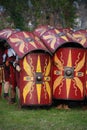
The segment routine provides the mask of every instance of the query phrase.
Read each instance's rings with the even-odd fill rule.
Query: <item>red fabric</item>
[[[0,48],[0,66],[3,62],[3,52]]]
[[[16,71],[12,65],[10,65],[10,82],[13,88],[15,88],[17,86],[16,79]]]
[[[16,83],[16,71],[13,66],[10,62],[13,61],[15,61],[15,57],[13,55],[12,57],[8,57],[6,58],[6,62],[9,62],[9,66],[5,66],[5,81],[9,81],[13,88],[15,88],[17,84]],[[7,55],[7,50],[5,50],[5,54]]]
[[[5,81],[9,81],[10,79],[10,67],[8,66],[9,67],[5,66],[4,68],[5,80]]]
[[[4,55],[5,53],[7,57],[6,58],[6,62],[10,63],[9,64],[9,65],[5,67],[5,81],[9,81],[12,86],[12,88],[15,88],[17,86],[16,79],[16,71],[11,62],[15,61],[16,56],[15,58],[15,56],[8,57],[8,49],[6,49],[4,53]]]

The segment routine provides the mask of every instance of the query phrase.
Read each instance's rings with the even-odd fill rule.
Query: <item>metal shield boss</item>
[[[84,49],[80,48],[74,48],[68,47],[70,48],[61,48],[54,54],[53,61],[54,65],[53,63],[53,98],[57,99],[61,99],[76,100],[82,100],[84,99],[85,83],[85,69],[86,65],[85,60],[86,53]]]
[[[52,102],[52,92],[51,75],[51,58],[48,53],[29,53],[31,54],[27,54],[22,60],[20,66],[21,64],[22,71],[20,73],[21,77],[20,75],[20,88],[21,96],[20,94],[21,105],[50,105]]]

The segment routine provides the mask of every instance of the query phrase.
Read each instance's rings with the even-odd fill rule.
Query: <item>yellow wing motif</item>
[[[46,86],[46,90],[49,96],[49,99],[51,99],[51,90],[50,86],[48,82],[45,82]]]
[[[54,82],[53,87],[53,92],[55,92],[55,90],[61,83],[63,79],[63,76],[59,76],[59,78],[58,76]]]
[[[48,76],[50,72],[51,66],[51,61],[49,57],[49,62],[46,68],[45,75],[46,76]]]
[[[59,70],[63,70],[63,64],[59,59],[55,53],[54,59],[55,63],[55,64]]]
[[[20,42],[20,39],[18,38],[9,38],[11,42],[16,43]]]
[[[77,87],[78,87],[80,91],[82,96],[83,96],[83,84],[79,78],[78,77],[74,77],[75,82]]]
[[[13,32],[9,30],[8,32],[8,30],[6,31],[7,30],[0,32],[0,35],[3,35],[7,37],[8,38],[12,33]]]
[[[24,87],[23,91],[23,95],[24,101],[25,102],[27,94],[29,93],[32,87],[33,82],[31,82],[27,83],[28,84]]]
[[[83,34],[73,34],[73,36],[77,39],[79,39],[80,37],[81,41],[79,41],[83,46],[86,41],[86,36]]]
[[[24,46],[24,41],[18,38],[10,38],[10,41],[14,43],[19,43],[19,51],[22,53],[24,53],[24,49],[25,45]]]
[[[31,67],[29,64],[28,62],[27,64],[26,56],[23,61],[23,65],[24,69],[28,75],[32,77],[33,75]]]
[[[65,40],[65,41],[69,41],[65,35],[64,35],[59,38],[61,38]],[[60,32],[60,31],[56,29],[55,30],[55,31],[58,35]]]
[[[48,36],[44,36],[42,37],[46,40],[49,40],[50,45],[51,44],[51,48],[54,49],[54,46],[56,42],[56,37],[53,35],[46,35]],[[52,43],[50,43],[50,42],[51,42]]]
[[[84,65],[85,61],[85,52],[84,55],[82,59],[77,65],[75,69],[75,71],[79,71]]]
[[[23,65],[24,69],[28,76],[33,77],[33,73],[32,72],[31,67],[28,63],[26,59],[26,56],[23,61]],[[24,88],[23,89],[23,94],[24,102],[25,102],[27,94],[29,93],[32,87],[33,83],[33,81],[29,81],[27,84],[27,86],[26,84]]]

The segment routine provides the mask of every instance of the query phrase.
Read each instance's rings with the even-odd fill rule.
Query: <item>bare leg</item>
[[[9,89],[10,85],[9,81],[5,81],[4,86],[4,98],[8,99],[9,95]]]

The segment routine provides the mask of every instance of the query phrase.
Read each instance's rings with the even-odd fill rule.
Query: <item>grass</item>
[[[24,108],[18,109],[18,105],[17,104],[13,105],[9,105],[5,99],[0,99],[0,130],[83,130],[87,129],[87,110],[83,110],[82,108],[73,108],[70,110],[59,110],[55,108],[57,107],[51,107],[51,108],[47,110],[48,109],[40,109],[42,108],[36,109]]]

